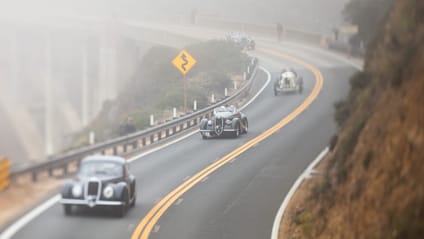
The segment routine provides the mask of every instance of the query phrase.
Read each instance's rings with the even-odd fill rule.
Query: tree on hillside
[[[388,11],[392,5],[393,0],[350,0],[346,5],[343,11],[343,15],[346,21],[358,26],[358,33],[357,35],[358,39],[366,44],[368,44],[378,30],[380,25],[383,23]]]

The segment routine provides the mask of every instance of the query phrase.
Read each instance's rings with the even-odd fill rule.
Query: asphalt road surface
[[[320,70],[324,77],[324,85],[318,97],[309,107],[290,123],[280,130],[219,169],[179,198],[175,204],[168,209],[155,226],[150,238],[212,239],[237,238],[249,239],[270,238],[274,217],[284,197],[293,183],[306,166],[328,145],[329,140],[337,129],[333,119],[333,105],[348,93],[348,78],[356,70],[339,59],[323,53],[289,43],[280,44],[264,41],[258,41],[257,48],[266,48],[302,59]],[[47,210],[16,233],[14,238],[70,238],[130,238],[135,228],[154,205],[171,191],[193,175],[271,127],[293,111],[310,94],[315,82],[315,76],[303,66],[275,56],[257,51],[252,53],[260,58],[260,64],[269,70],[273,80],[283,67],[294,67],[304,77],[304,91],[302,95],[297,94],[274,96],[271,83],[258,98],[243,111],[249,119],[249,133],[236,139],[231,138],[202,140],[198,133],[168,147],[133,161],[129,167],[137,179],[137,202],[135,208],[130,209],[124,218],[115,218],[112,213],[95,210],[80,210],[70,216],[64,216],[61,204],[56,204]],[[253,88],[257,89],[267,81],[267,75],[263,72],[259,72]]]

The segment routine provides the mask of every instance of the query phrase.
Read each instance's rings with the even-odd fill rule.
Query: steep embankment
[[[370,47],[367,56],[364,72],[356,74],[351,80],[352,89],[347,100],[337,104],[336,119],[341,126],[338,137],[327,163],[325,180],[314,186],[310,195],[296,211],[290,215],[292,230],[285,238],[291,238],[295,235],[306,238],[424,238],[424,74],[424,1],[411,0],[395,1],[393,8],[380,32]]]

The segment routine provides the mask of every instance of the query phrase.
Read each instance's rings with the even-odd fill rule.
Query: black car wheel
[[[72,212],[72,205],[64,204],[63,207],[65,215],[70,215]]]
[[[241,129],[240,124],[241,123],[237,123],[234,133],[234,137],[236,138],[239,137]]]
[[[126,190],[125,193],[124,193],[122,202],[123,204],[116,207],[116,216],[119,217],[123,217],[125,214],[127,210],[128,202],[128,193]]]
[[[245,118],[244,123],[243,133],[247,133],[248,129],[248,120],[246,119]]]
[[[201,133],[202,139],[207,139],[208,137],[203,133]]]

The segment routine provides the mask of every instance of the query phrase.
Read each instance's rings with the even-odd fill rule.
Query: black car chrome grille
[[[99,188],[99,182],[94,181],[90,181],[89,183],[88,181],[87,190],[87,195],[96,196],[97,196]]]
[[[222,118],[216,118],[215,121],[215,132],[218,136],[219,135],[223,132],[223,127],[224,119]]]

